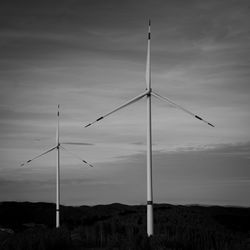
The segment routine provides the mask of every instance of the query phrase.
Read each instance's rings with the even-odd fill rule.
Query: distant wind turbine
[[[127,106],[136,102],[146,96],[147,100],[147,232],[148,236],[152,236],[154,234],[153,227],[153,197],[152,174],[152,142],[151,111],[151,97],[152,95],[157,98],[168,103],[172,106],[176,108],[180,109],[185,112],[197,119],[204,122],[210,126],[215,127],[213,125],[199,116],[190,111],[183,107],[177,104],[168,98],[162,96],[151,90],[151,68],[150,51],[150,47],[151,33],[150,28],[151,24],[149,19],[148,36],[147,58],[146,67],[146,91],[145,91],[132,99],[100,117],[96,120],[86,125],[85,127],[88,127],[97,122],[103,119],[119,110]]]
[[[61,145],[59,138],[59,108],[60,106],[58,105],[57,119],[57,123],[56,142],[56,146],[55,146],[39,155],[21,164],[21,166],[23,166],[40,157],[54,150],[57,150],[57,158],[56,179],[56,226],[57,228],[60,227],[60,147],[71,155],[78,159],[90,167],[94,167],[86,161],[82,159],[78,156],[67,149]]]

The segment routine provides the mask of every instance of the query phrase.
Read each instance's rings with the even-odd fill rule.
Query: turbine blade
[[[59,112],[60,108],[60,104],[58,104],[57,117],[57,127],[56,136],[56,140],[57,146],[59,143],[59,119],[60,113]]]
[[[85,128],[86,128],[99,121],[108,116],[125,107],[137,101],[142,98],[146,95],[149,94],[149,90],[146,91],[130,100],[116,108],[110,112],[100,117],[96,120],[86,125],[85,124]]]
[[[56,146],[46,151],[41,154],[40,154],[37,156],[21,164],[21,166],[23,166],[27,164],[28,163],[29,163],[34,160],[52,151],[58,147]]]
[[[183,111],[189,114],[190,115],[191,115],[195,118],[202,121],[212,127],[216,127],[214,125],[209,122],[205,120],[199,116],[195,114],[183,107],[175,103],[171,100],[168,98],[162,96],[152,91],[152,95],[159,99],[167,102],[168,103],[172,106],[182,110]]]
[[[86,161],[84,160],[74,153],[73,153],[69,150],[60,145],[60,147],[70,154],[72,156],[78,159],[90,167],[93,167],[93,165],[92,165]]]
[[[150,48],[151,32],[150,28],[151,24],[151,22],[149,19],[148,34],[148,41],[147,52],[146,69],[146,73],[145,77],[146,79],[146,83],[147,89],[150,89],[151,87],[151,67],[150,52]]]
[[[83,142],[61,142],[60,145],[71,145],[86,146],[94,146],[92,145],[94,144],[90,143],[85,142],[87,143]]]

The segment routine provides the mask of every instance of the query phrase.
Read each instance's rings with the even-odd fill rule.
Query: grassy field
[[[149,239],[146,235],[146,207],[141,205],[139,206],[130,206],[119,204],[74,207],[66,206],[61,206],[61,225],[60,229],[55,229],[55,204],[46,203],[10,202],[1,202],[0,207],[0,249],[7,250],[39,250],[70,249],[74,250],[87,249],[148,249],[159,250],[163,249],[174,250],[188,249],[193,250],[245,250],[250,249],[250,208],[227,207],[211,206],[206,207],[202,206],[177,206],[165,204],[158,204],[154,206],[155,215],[154,219],[155,227],[155,236]]]

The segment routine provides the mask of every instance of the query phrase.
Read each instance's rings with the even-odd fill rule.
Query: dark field
[[[178,206],[163,204],[158,204],[154,206],[155,215],[154,219],[155,227],[155,235],[151,238],[146,237],[146,206],[130,206],[119,204],[74,207],[66,206],[61,206],[61,229],[55,229],[55,205],[48,203],[35,203],[1,202],[0,207],[0,249],[13,250],[35,250],[70,249],[74,250],[87,249],[149,249],[158,250],[162,249],[177,250],[187,249],[192,250],[245,250],[250,249],[250,208],[223,207],[213,206],[208,207],[198,206]]]

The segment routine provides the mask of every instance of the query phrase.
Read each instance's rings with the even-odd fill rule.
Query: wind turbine
[[[57,121],[56,141],[56,145],[48,150],[21,164],[21,166],[23,166],[40,157],[54,150],[57,150],[57,154],[56,161],[57,161],[56,168],[56,227],[59,228],[60,226],[60,148],[61,148],[76,158],[82,161],[82,162],[90,167],[94,167],[86,161],[82,159],[78,156],[73,153],[61,145],[59,138],[59,110],[60,106],[58,104]]]
[[[151,96],[157,97],[156,98],[166,102],[172,106],[181,110],[187,113],[197,119],[204,122],[210,126],[215,127],[213,125],[199,116],[190,111],[166,97],[164,97],[155,92],[151,88],[151,67],[150,52],[151,32],[150,28],[151,24],[149,19],[148,36],[147,56],[146,67],[146,90],[142,93],[111,111],[98,118],[98,119],[86,125],[85,127],[88,127],[97,122],[103,119],[119,110],[127,106],[136,102],[146,96],[147,102],[147,232],[148,236],[152,236],[154,234],[153,225],[153,196],[152,173],[152,132],[151,119],[152,121],[151,114]]]

